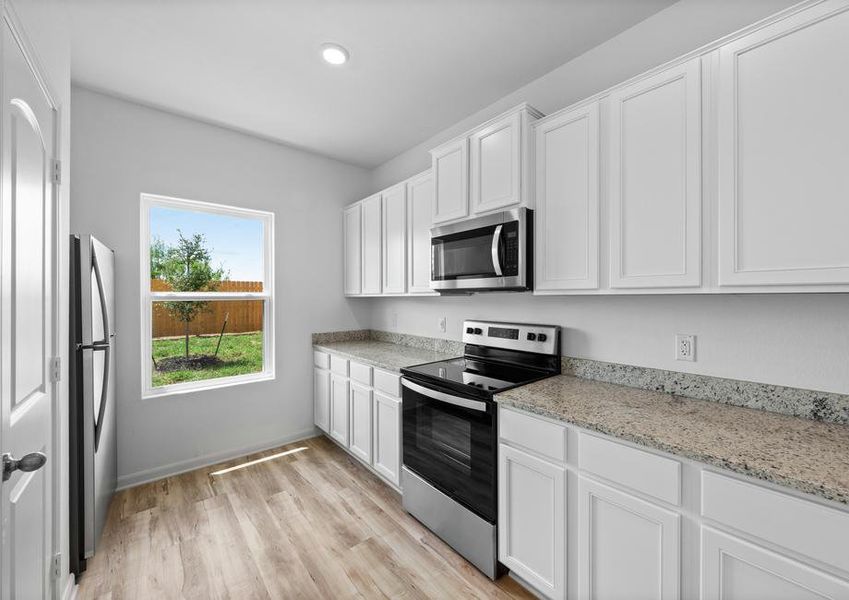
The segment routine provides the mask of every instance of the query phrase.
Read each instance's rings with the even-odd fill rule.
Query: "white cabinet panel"
[[[536,126],[535,131],[536,155],[536,208],[535,221],[536,251],[536,290],[545,291],[599,288],[599,119],[598,102],[562,114]]]
[[[406,290],[406,228],[407,224],[406,211],[406,184],[402,183],[387,190],[382,194],[383,226],[383,292],[387,294],[403,294]]]
[[[345,447],[349,446],[349,381],[346,377],[332,373],[330,377],[330,435]]]
[[[849,109],[849,81],[846,58],[849,53],[849,9],[845,2],[825,2],[723,46],[720,51],[719,100],[719,195],[720,222],[719,285],[792,285],[849,283],[849,195]]]
[[[466,137],[444,145],[432,151],[432,161],[435,186],[435,197],[433,211],[433,223],[439,223],[468,216],[468,141]]]
[[[401,448],[401,400],[376,391],[374,395],[374,422],[373,426],[374,440],[374,460],[373,465],[375,470],[396,486],[400,484]]]
[[[695,59],[611,92],[610,99],[609,172],[610,198],[610,283],[613,288],[695,287],[701,285],[701,104],[700,58]]]
[[[508,446],[499,444],[499,507],[498,548],[499,560],[526,581],[551,598],[563,598],[565,594],[566,563],[565,558],[566,541],[565,469]]]
[[[470,193],[472,209],[476,214],[517,204],[521,201],[522,113],[515,113],[472,134],[470,138]]]
[[[362,294],[380,294],[382,290],[382,262],[381,257],[382,243],[382,209],[381,196],[378,194],[362,201]]]
[[[324,369],[314,368],[314,424],[324,431],[329,433],[330,427],[330,372]]]
[[[430,231],[433,222],[434,190],[433,174],[429,171],[412,179],[407,182],[408,254],[407,276],[408,280],[407,289],[408,293],[433,293],[430,287],[431,267],[431,250]]]
[[[371,465],[372,459],[372,389],[359,383],[350,382],[350,443],[349,448],[352,453],[366,463]]]
[[[849,584],[818,570],[776,553],[707,527],[701,529],[702,545],[701,599],[706,600],[835,600],[849,598]]]
[[[357,203],[345,209],[343,215],[343,229],[345,258],[344,263],[344,294],[349,295],[357,295],[361,293],[362,279],[362,267],[361,204]]]
[[[678,514],[586,478],[580,476],[579,487],[579,597],[601,600],[671,600],[680,596],[680,518]]]

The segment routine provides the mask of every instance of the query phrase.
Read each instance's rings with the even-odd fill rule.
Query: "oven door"
[[[431,230],[431,287],[443,293],[495,289],[527,289],[529,285],[527,247],[529,242],[530,226],[529,211],[523,208],[499,213],[450,225],[435,228]]]
[[[403,462],[405,466],[444,493],[491,523],[496,522],[496,459],[497,453],[495,403],[458,395],[402,377],[403,395]]]

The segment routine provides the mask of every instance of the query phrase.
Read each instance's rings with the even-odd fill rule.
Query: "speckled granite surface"
[[[561,375],[500,394],[495,398],[501,405],[515,407],[681,456],[789,487],[835,501],[849,504],[849,426],[822,422],[706,401],[690,399],[664,393]]]
[[[375,340],[354,340],[352,341],[338,341],[312,344],[315,349],[322,350],[344,356],[348,358],[386,370],[398,372],[404,367],[435,361],[455,358],[458,354],[448,354],[430,349],[426,349]]]
[[[841,394],[802,389],[754,382],[728,379],[710,376],[567,357],[562,357],[562,374],[612,383],[738,406],[757,409],[821,421],[849,424],[849,396]]]

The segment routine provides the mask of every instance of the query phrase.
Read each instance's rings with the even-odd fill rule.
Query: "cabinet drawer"
[[[681,465],[678,461],[637,449],[592,435],[581,433],[579,437],[579,467],[585,471],[603,478],[613,483],[618,484],[674,505],[681,505]]]
[[[566,427],[528,415],[508,409],[500,409],[499,414],[499,435],[501,439],[509,443],[516,444],[546,457],[562,463],[566,461]]]
[[[352,361],[350,361],[349,366],[350,378],[353,380],[368,386],[371,386],[372,382],[372,367]]]
[[[401,397],[400,381],[400,375],[376,369],[374,371],[374,386],[377,390],[394,397],[399,398]]]
[[[330,368],[332,372],[341,375],[348,376],[348,365],[349,361],[347,359],[334,355],[330,355]]]
[[[849,572],[849,554],[846,550],[849,537],[849,513],[710,471],[702,471],[702,516],[833,566]]]
[[[314,366],[324,369],[328,369],[330,366],[330,355],[327,353],[319,351],[314,351]]]

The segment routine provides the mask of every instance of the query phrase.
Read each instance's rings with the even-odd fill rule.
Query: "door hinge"
[[[61,379],[61,357],[53,357],[50,361],[50,381],[53,383],[58,383]]]
[[[62,175],[61,161],[57,159],[52,159],[52,182],[58,186],[61,182],[61,173]]]
[[[57,553],[53,556],[51,572],[53,579],[59,580],[62,574],[61,567],[62,562],[61,559],[62,557],[61,553]]]

